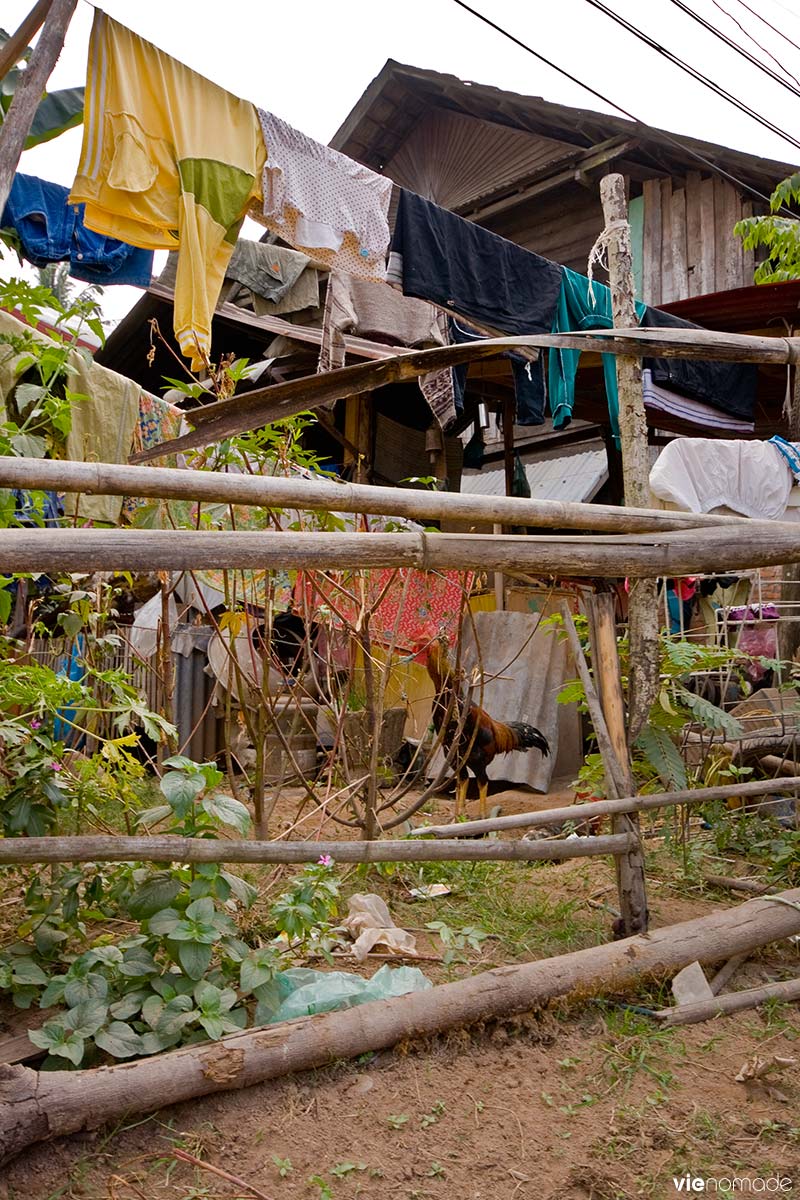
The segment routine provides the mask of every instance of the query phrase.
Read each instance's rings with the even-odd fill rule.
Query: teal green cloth
[[[564,267],[552,332],[561,333],[613,327],[613,317],[610,291],[606,285],[592,281],[593,303],[588,278]],[[571,422],[575,396],[575,378],[581,351],[577,350],[549,349],[549,400],[554,429],[563,428]],[[607,400],[612,431],[617,441],[619,437],[618,413],[619,412],[615,355],[603,354],[602,359]],[[647,305],[636,301],[636,315],[640,321]]]

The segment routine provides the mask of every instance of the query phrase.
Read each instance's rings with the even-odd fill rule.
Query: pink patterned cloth
[[[298,575],[295,596],[296,607],[308,618],[331,621],[335,626],[355,625],[362,607],[372,609],[369,627],[372,642],[393,646],[400,653],[410,653],[418,649],[420,643],[441,634],[455,636],[465,602],[471,588],[473,575],[454,572],[425,572],[409,568],[375,570],[356,574],[351,572],[303,573]]]

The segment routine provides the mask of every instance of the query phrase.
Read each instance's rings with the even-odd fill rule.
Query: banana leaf
[[[25,150],[42,144],[79,125],[83,121],[84,88],[76,87],[45,93],[37,109],[31,129],[25,144]],[[15,91],[24,75],[24,68],[15,66],[4,75],[0,82],[0,125],[9,108]],[[0,48],[8,39],[8,33],[0,28]],[[30,47],[20,60],[25,61],[30,56]]]

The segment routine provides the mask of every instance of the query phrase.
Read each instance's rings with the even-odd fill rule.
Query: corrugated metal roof
[[[532,498],[568,501],[587,501],[592,499],[608,479],[608,465],[606,451],[602,449],[558,458],[542,460],[524,464]],[[501,496],[505,494],[505,474],[503,468],[495,469],[485,469],[479,472],[465,471],[462,476],[461,492],[486,496]]]

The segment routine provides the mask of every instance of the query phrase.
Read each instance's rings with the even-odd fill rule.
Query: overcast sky
[[[603,111],[605,106],[448,0],[403,0],[395,5],[368,0],[301,0],[293,4],[253,0],[107,0],[106,11],[216,83],[271,110],[319,140],[328,141],[388,58],[566,104]],[[785,162],[800,163],[800,151],[691,79],[582,0],[472,0],[471,5],[647,123]],[[768,78],[691,20],[670,0],[606,0],[611,7],[800,141],[800,98]],[[773,62],[733,23],[733,16],[796,78],[800,80],[800,51],[773,33],[737,0],[686,0],[693,9],[778,71]],[[82,132],[76,130],[23,156],[21,169],[70,186],[77,164]],[[85,82],[86,55],[93,10],[86,0],[80,0],[50,87],[74,86]],[[800,46],[800,0],[747,0],[754,9]],[[132,288],[109,288],[103,302],[107,316],[120,317],[137,297]],[[0,21],[9,32],[19,24],[34,0],[3,0]]]

